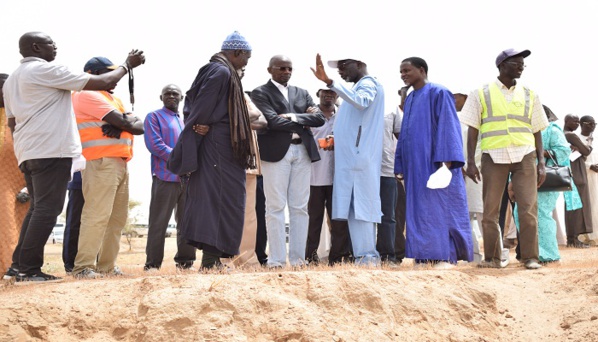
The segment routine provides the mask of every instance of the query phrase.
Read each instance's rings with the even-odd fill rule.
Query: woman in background
[[[555,208],[560,192],[538,192],[538,232],[539,254],[540,262],[546,263],[560,260],[560,254],[558,249],[557,230],[557,224],[553,217],[552,213]],[[542,132],[542,139],[544,151],[544,155],[547,167],[555,165],[553,158],[561,166],[570,166],[569,156],[571,151],[562,129],[556,122],[558,118],[547,106],[543,106],[549,122],[549,126]],[[581,208],[581,200],[573,183],[572,186],[572,191],[564,192],[567,211]],[[514,210],[517,227],[519,230],[519,224],[517,210]],[[511,200],[516,200],[512,196]]]

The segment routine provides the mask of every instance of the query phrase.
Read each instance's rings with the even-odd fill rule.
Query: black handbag
[[[572,175],[570,167],[566,166],[559,166],[558,163],[552,155],[552,153],[548,153],[555,165],[551,166],[546,166],[545,169],[546,177],[544,183],[538,188],[537,192],[551,192],[572,191]]]

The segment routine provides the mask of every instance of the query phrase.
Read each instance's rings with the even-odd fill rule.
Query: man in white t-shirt
[[[67,186],[71,173],[72,159],[80,156],[82,150],[71,102],[71,90],[106,90],[114,88],[116,84],[130,69],[138,66],[144,62],[145,58],[142,51],[133,50],[128,56],[125,64],[113,71],[102,75],[96,75],[73,73],[63,66],[49,63],[55,59],[57,48],[55,43],[47,34],[40,32],[29,32],[20,37],[19,44],[20,52],[23,57],[21,64],[10,76],[3,87],[8,125],[13,133],[15,153],[20,169],[24,173],[28,190],[31,196],[31,205],[22,225],[19,242],[14,251],[12,265],[6,272],[5,277],[16,277],[16,284],[44,283],[61,281],[62,279],[42,272],[45,244],[56,222],[57,217],[63,209]]]

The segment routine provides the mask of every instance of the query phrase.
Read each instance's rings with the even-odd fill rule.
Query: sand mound
[[[511,265],[505,270],[490,270],[461,265],[452,270],[414,270],[407,262],[398,269],[376,269],[347,266],[332,268],[322,266],[298,271],[250,271],[236,270],[228,274],[178,274],[174,271],[148,275],[135,270],[141,266],[122,267],[134,276],[81,281],[69,278],[63,283],[40,285],[18,286],[5,283],[0,286],[0,341],[339,341],[541,341],[598,341],[598,248],[583,250],[565,249],[562,256],[573,260],[534,271],[528,271],[519,265]]]

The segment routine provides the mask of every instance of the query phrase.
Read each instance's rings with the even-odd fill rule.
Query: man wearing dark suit
[[[305,264],[305,254],[308,226],[308,204],[310,189],[311,162],[320,160],[318,148],[308,127],[318,127],[324,124],[325,120],[323,116],[315,113],[316,109],[315,103],[306,90],[288,84],[292,74],[292,62],[287,56],[277,55],[270,59],[268,71],[271,75],[271,80],[253,90],[251,94],[252,100],[268,120],[268,129],[266,133],[258,135],[258,142],[262,164],[262,170],[266,200],[266,222],[269,244],[268,267],[281,267],[286,265],[286,241],[284,208],[288,203],[290,224],[289,233],[289,261],[292,266]]]

